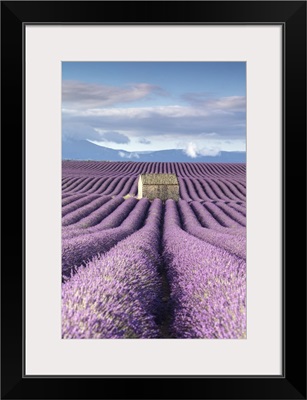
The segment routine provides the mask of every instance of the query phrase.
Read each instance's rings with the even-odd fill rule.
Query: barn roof
[[[178,181],[176,176],[175,174],[165,173],[154,173],[150,174],[141,174],[142,183],[146,185],[155,185],[159,184],[172,185],[178,185]]]

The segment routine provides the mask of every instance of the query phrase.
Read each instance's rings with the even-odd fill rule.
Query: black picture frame
[[[10,399],[210,399],[306,399],[306,190],[306,1],[169,1],[165,2],[145,1],[130,2],[104,1],[1,1],[1,85],[2,89],[1,122],[2,234],[1,301],[1,398]],[[30,23],[49,24],[173,24],[282,24],[284,41],[283,90],[284,119],[283,124],[283,272],[283,372],[281,376],[164,376],[87,377],[71,376],[24,376],[24,303],[25,239],[24,212],[25,208],[24,109],[24,86],[23,75],[24,53],[23,33],[25,25]]]

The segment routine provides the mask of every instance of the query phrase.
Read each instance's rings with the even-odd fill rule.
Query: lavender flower
[[[163,253],[164,261],[167,265],[167,274],[171,289],[171,296],[174,306],[173,320],[171,326],[171,331],[174,337],[181,338],[244,338],[246,334],[246,264],[244,260],[229,253],[224,250],[192,236],[180,229],[180,221],[176,203],[170,199],[166,203],[165,221],[163,239]]]
[[[156,321],[158,317],[162,294],[161,278],[158,272],[161,261],[159,254],[159,227],[161,219],[161,203],[158,199],[152,205],[144,227],[121,242],[105,255],[98,255],[84,267],[79,268],[78,272],[62,287],[62,338],[154,338],[159,337],[160,331]]]

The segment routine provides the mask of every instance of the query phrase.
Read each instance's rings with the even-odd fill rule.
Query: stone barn
[[[179,200],[179,185],[178,180],[175,174],[163,173],[152,173],[148,174],[143,174],[139,176],[138,185],[138,198],[142,198],[145,197],[151,200],[158,198],[165,202],[168,199]]]

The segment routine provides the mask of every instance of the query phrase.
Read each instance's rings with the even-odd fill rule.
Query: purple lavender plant
[[[99,253],[104,253],[108,251],[120,241],[138,230],[142,225],[146,217],[147,211],[150,203],[148,199],[145,198],[139,201],[139,202],[120,227],[77,236],[70,239],[64,239],[62,242],[62,271],[63,279],[69,278],[76,271],[79,266],[83,265],[93,257]]]
[[[171,330],[173,337],[180,338],[229,338],[234,339],[246,337],[246,264],[244,260],[229,253],[224,250],[192,236],[181,229],[179,216],[176,204],[173,200],[167,200],[166,207],[163,240],[163,255],[167,268],[167,274],[171,290],[171,297],[174,309]]]
[[[161,302],[162,290],[161,280],[158,270],[161,262],[159,254],[160,224],[161,218],[161,202],[158,200],[153,202],[144,227],[121,242],[106,254],[97,256],[84,267],[79,268],[78,272],[62,287],[62,338],[89,338],[156,338],[160,336],[160,331],[157,320]]]

